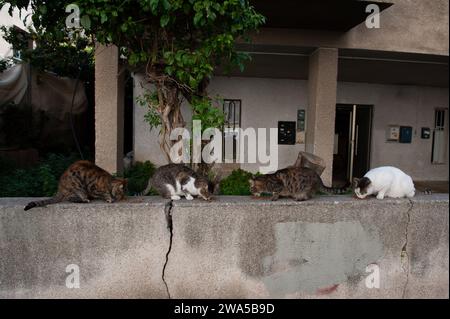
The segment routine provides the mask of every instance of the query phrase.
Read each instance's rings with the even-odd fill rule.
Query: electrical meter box
[[[296,142],[296,122],[294,121],[279,121],[278,124],[278,144],[283,145],[294,145]]]
[[[412,141],[412,127],[408,126],[401,126],[400,129],[400,133],[399,142],[402,143],[411,143]]]
[[[421,138],[424,139],[429,139],[431,135],[431,131],[430,128],[426,127],[422,127],[421,132]]]

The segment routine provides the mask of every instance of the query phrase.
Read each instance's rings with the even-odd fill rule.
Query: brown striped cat
[[[60,202],[67,201],[79,203],[88,203],[92,199],[102,199],[109,203],[120,200],[125,199],[125,188],[127,183],[126,179],[116,178],[106,171],[89,161],[82,160],[74,163],[64,172],[60,178],[56,195],[52,198],[40,201],[30,202],[23,210],[28,210],[34,207],[40,207]]]
[[[289,168],[282,169],[274,173],[255,177],[249,180],[251,193],[256,196],[259,196],[263,193],[268,193],[272,194],[272,200],[275,201],[279,199],[279,197],[290,197],[298,201],[302,201],[307,200],[313,197],[317,191],[320,191],[331,194],[338,194],[346,192],[347,187],[339,188],[331,188],[324,186],[320,176],[313,170],[308,168],[294,167],[287,167]]]

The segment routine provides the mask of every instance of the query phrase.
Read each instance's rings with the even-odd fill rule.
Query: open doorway
[[[134,131],[133,124],[134,126],[133,120],[134,116],[133,111],[134,113],[134,100],[133,96],[134,84],[134,78],[132,77],[130,72],[126,71],[125,80],[124,108],[124,146],[123,153],[124,151],[123,157],[133,150],[133,137]]]
[[[333,164],[333,185],[341,185],[352,180],[353,177],[362,177],[368,171],[370,164],[371,135],[373,106],[369,105],[338,104],[336,109],[335,136]]]

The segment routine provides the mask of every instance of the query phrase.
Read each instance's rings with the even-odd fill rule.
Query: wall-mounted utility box
[[[386,136],[386,140],[390,142],[398,142],[400,133],[400,126],[396,125],[390,125],[387,127]]]
[[[424,139],[429,139],[431,135],[431,131],[430,128],[424,127],[422,127],[421,132],[421,138]]]
[[[401,126],[400,129],[400,133],[399,142],[402,143],[411,143],[412,141],[412,127],[408,126]]]
[[[292,121],[279,121],[278,124],[278,144],[283,145],[294,145],[296,142],[296,122]]]

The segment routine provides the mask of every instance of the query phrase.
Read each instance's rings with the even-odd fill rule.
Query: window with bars
[[[435,109],[435,120],[433,133],[432,164],[445,164],[446,160],[448,139],[448,129],[447,131],[448,123],[447,118],[448,114],[447,109]]]
[[[223,106],[223,111],[225,119],[224,123],[223,132],[223,158],[224,162],[233,162],[237,159],[238,149],[238,135],[239,131],[238,130],[241,126],[241,100],[233,99],[225,99]]]

